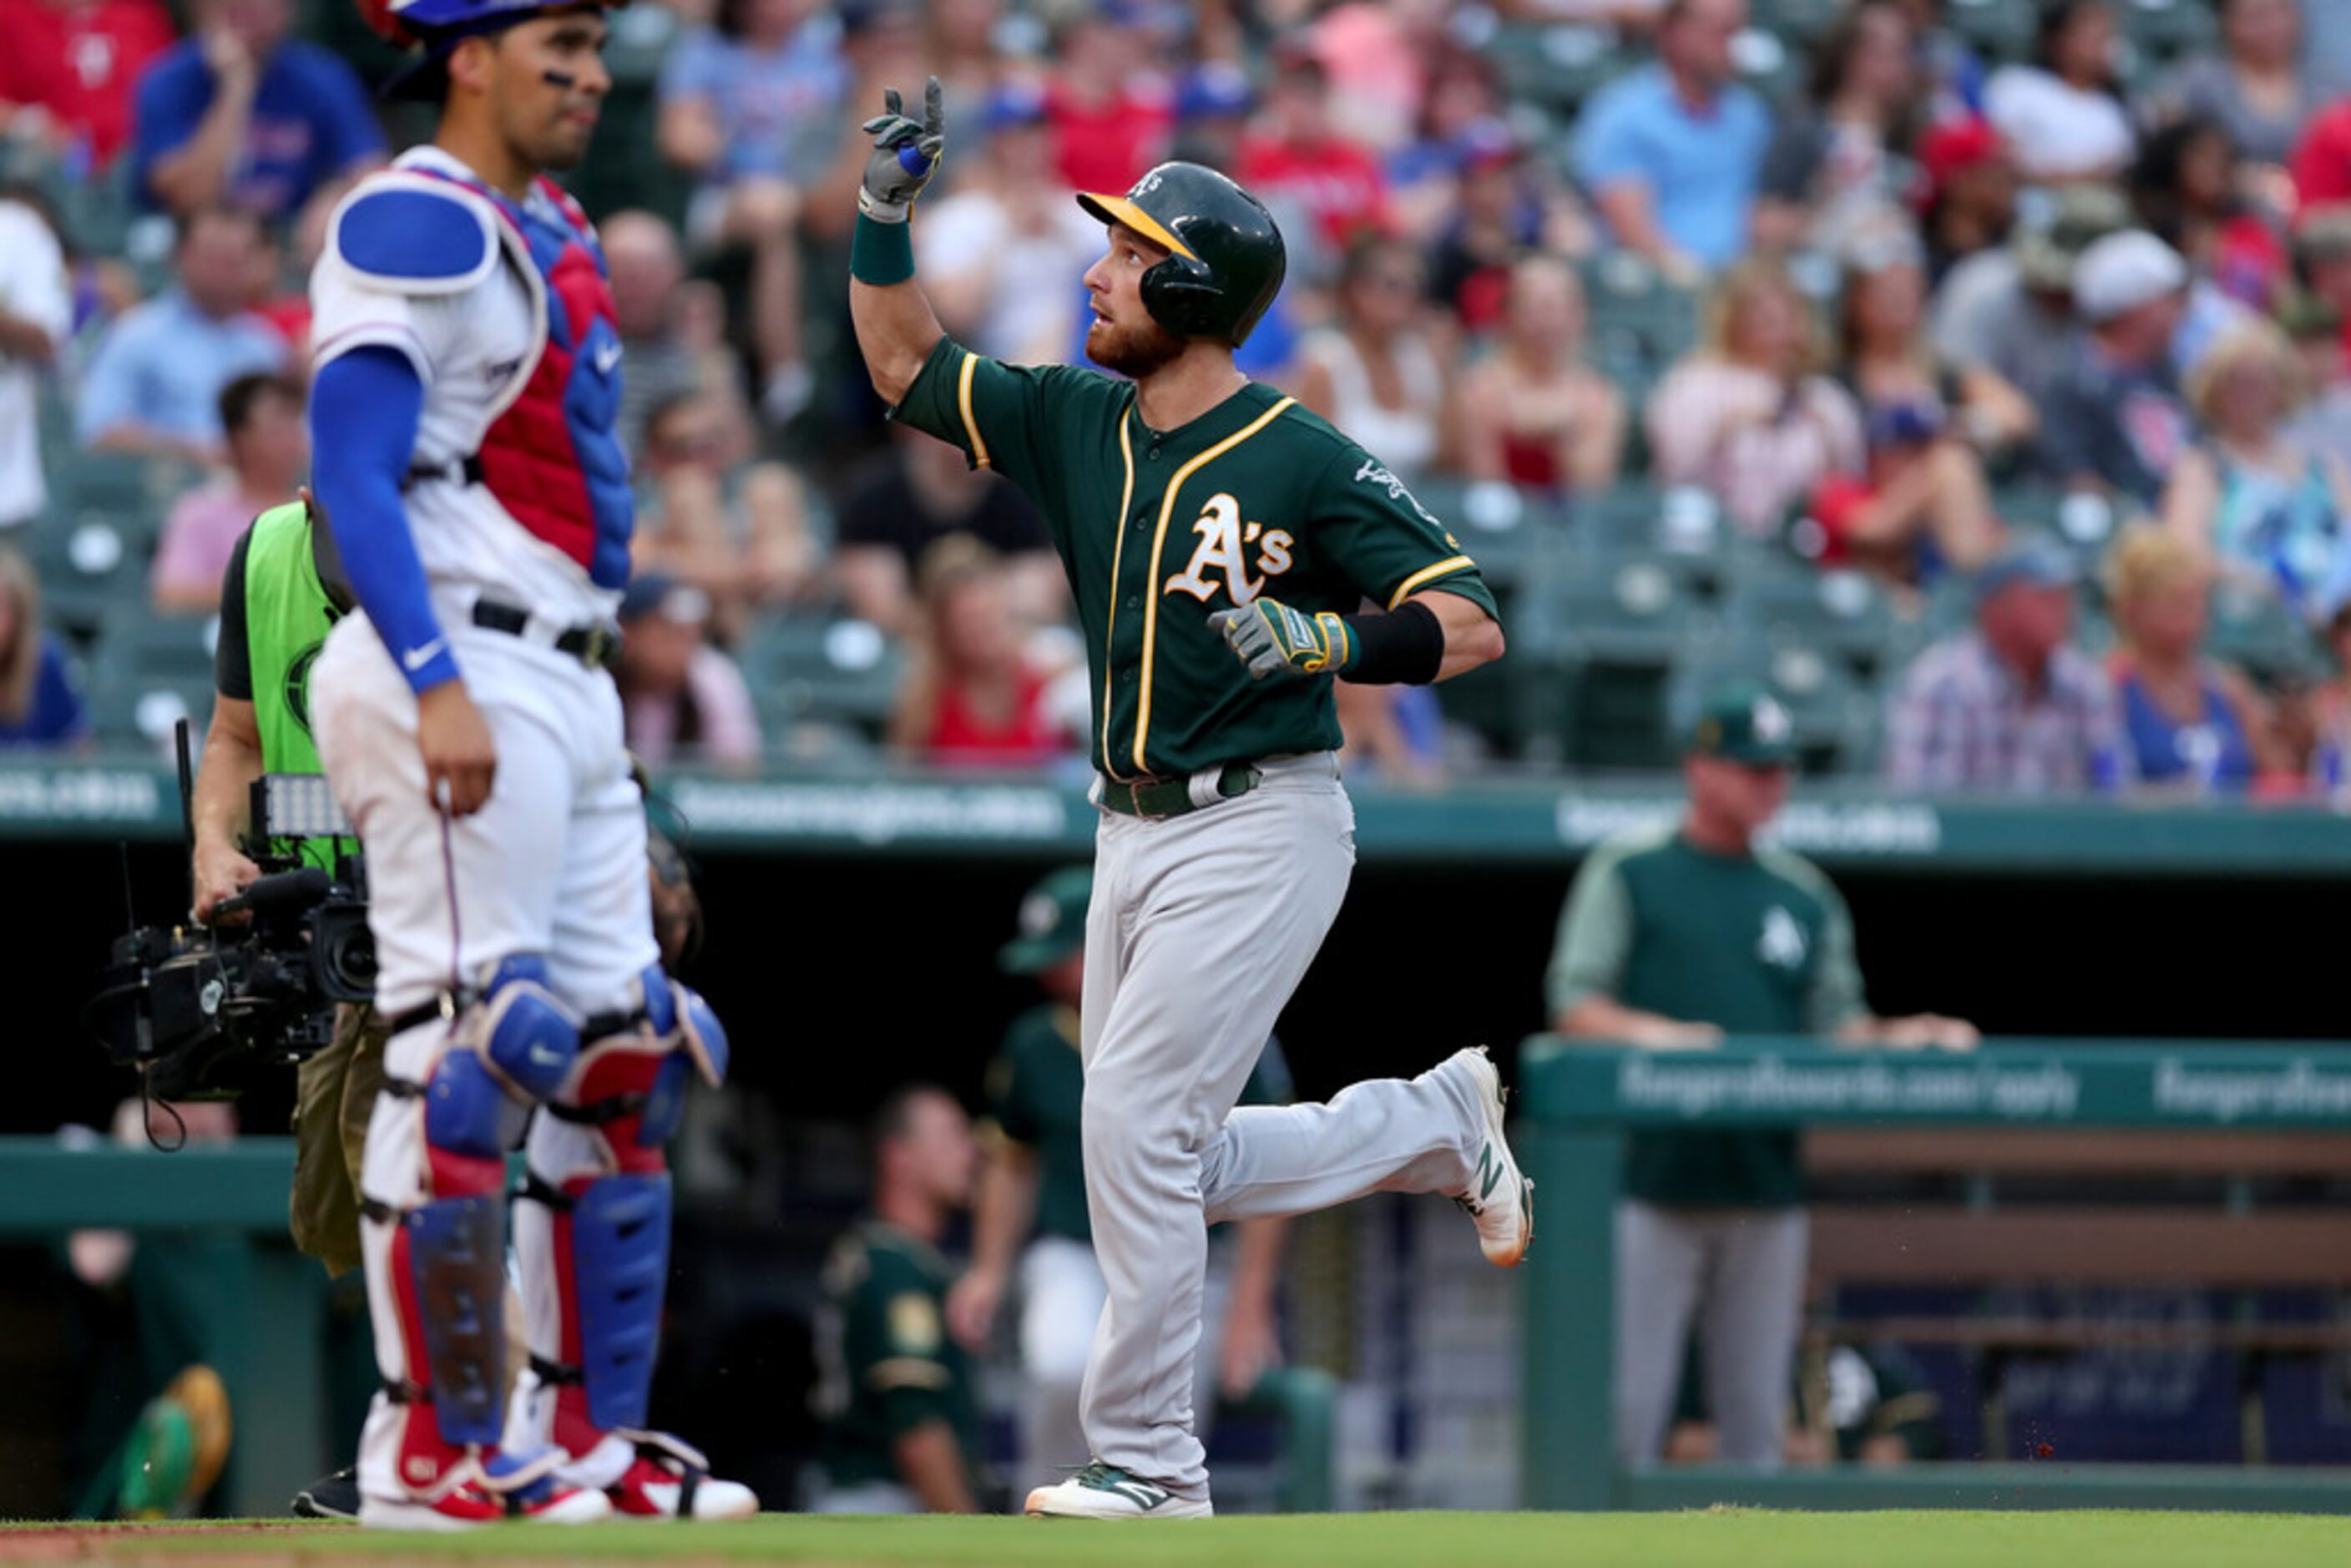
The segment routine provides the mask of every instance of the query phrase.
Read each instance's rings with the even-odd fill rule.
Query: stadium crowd
[[[1923,790],[2300,793],[2341,783],[2351,690],[2351,7],[2298,0],[644,0],[613,18],[614,90],[578,192],[601,222],[622,335],[641,524],[625,685],[632,742],[656,765],[861,767],[886,751],[959,768],[1083,768],[1084,661],[1041,522],[1008,486],[886,423],[846,332],[846,245],[864,145],[855,128],[889,84],[944,78],[956,152],[915,227],[921,275],[951,333],[1008,361],[1080,360],[1086,267],[1102,238],[1068,193],[1120,189],[1171,153],[1224,166],[1274,206],[1291,247],[1290,280],[1244,365],[1335,420],[1412,480],[1504,593],[1512,659],[1459,689],[1343,688],[1352,766],[1411,782],[1518,761],[1591,768],[1668,766],[1696,696],[1729,671],[1768,678],[1792,717],[1802,767]],[[237,528],[302,477],[307,267],[335,198],[413,129],[369,90],[389,62],[340,0],[17,0],[0,9],[0,746],[153,745],[173,712],[204,701],[204,621]]]

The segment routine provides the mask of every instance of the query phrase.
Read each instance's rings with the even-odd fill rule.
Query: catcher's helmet
[[[1144,273],[1140,285],[1142,301],[1154,320],[1178,336],[1215,338],[1237,346],[1243,342],[1276,297],[1285,276],[1286,253],[1279,229],[1264,204],[1230,179],[1199,164],[1172,161],[1149,171],[1126,195],[1081,193],[1076,199],[1087,212],[1106,224],[1123,224],[1171,254]]]
[[[626,5],[629,0],[358,0],[358,7],[365,23],[382,38],[403,48],[422,48],[422,55],[387,81],[381,90],[387,97],[437,99],[445,81],[441,72],[449,53],[465,37],[491,35],[546,13],[592,5],[608,10]]]

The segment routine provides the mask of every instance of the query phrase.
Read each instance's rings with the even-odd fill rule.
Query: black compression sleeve
[[[253,694],[246,602],[246,575],[251,532],[250,526],[236,541],[224,577],[220,616],[215,651],[215,685],[218,695],[250,703]]]
[[[1445,649],[1445,632],[1434,611],[1418,600],[1410,600],[1390,612],[1371,612],[1342,618],[1354,646],[1354,653],[1341,673],[1345,679],[1359,685],[1428,685],[1436,680],[1441,669]]]

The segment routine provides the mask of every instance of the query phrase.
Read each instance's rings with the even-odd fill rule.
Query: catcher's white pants
[[[630,1006],[636,979],[659,956],[652,931],[642,799],[628,771],[619,702],[609,674],[503,633],[473,628],[444,603],[444,622],[470,694],[493,734],[498,758],[493,792],[482,811],[452,821],[428,801],[416,736],[416,701],[365,617],[347,616],[330,634],[310,678],[314,736],[332,789],[367,853],[371,925],[379,960],[378,1007],[391,1016],[427,1000],[455,980],[475,981],[504,956],[531,952],[547,957],[552,991],[581,1015]],[[430,1197],[421,1101],[381,1095],[369,1128],[362,1168],[362,1195],[402,1210]],[[414,1442],[403,1449],[405,1416],[432,1420],[423,1406],[397,1406],[379,1393],[361,1437],[360,1489],[379,1497],[430,1487],[434,1477],[399,1473],[420,1463]],[[425,1368],[409,1365],[391,1258],[392,1225],[367,1219],[360,1230],[380,1371],[384,1379],[425,1381]],[[387,1075],[417,1082],[429,1078],[448,1030],[438,1019],[397,1034],[385,1048]],[[522,1294],[536,1330],[554,1291],[546,1248],[520,1250]]]
[[[491,729],[498,758],[494,789],[485,808],[465,819],[445,819],[428,800],[417,740],[416,700],[365,616],[347,615],[330,634],[310,677],[314,737],[333,793],[366,851],[371,924],[379,966],[377,1007],[389,1017],[429,999],[455,977],[471,982],[501,958],[522,952],[545,955],[554,994],[582,1014],[626,1008],[637,976],[657,959],[646,880],[646,834],[642,797],[629,771],[620,701],[610,674],[519,638],[464,624],[451,604],[439,607],[469,694]]]
[[[1328,752],[1267,764],[1256,790],[1181,817],[1152,821],[1105,812],[1099,825],[1082,1004],[1083,1143],[1091,1224],[1107,1292],[1084,1380],[1080,1408],[1092,1457],[1189,1496],[1206,1496],[1205,1452],[1194,1430],[1195,1373],[1202,1327],[1207,1223],[1309,1213],[1374,1191],[1451,1192],[1467,1186],[1484,1131],[1477,1088],[1465,1074],[1446,1071],[1353,1084],[1326,1104],[1234,1108],[1268,1037],[1339,910],[1353,862],[1353,815]]]

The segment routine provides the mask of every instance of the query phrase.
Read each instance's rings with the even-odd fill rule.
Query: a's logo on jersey
[[[322,650],[321,642],[304,649],[289,663],[283,684],[283,698],[289,712],[298,728],[308,737],[312,728],[308,702],[308,684],[311,670]]]
[[[1287,572],[1293,564],[1293,537],[1282,529],[1263,529],[1259,524],[1242,520],[1238,501],[1229,493],[1218,493],[1209,498],[1192,528],[1201,539],[1186,570],[1168,581],[1166,591],[1181,591],[1206,603],[1222,588],[1235,605],[1247,605],[1265,588],[1264,579]],[[1210,570],[1221,573],[1221,581],[1210,580]],[[1253,578],[1249,555],[1253,547],[1255,553]]]
[[[1354,475],[1355,480],[1385,489],[1393,499],[1401,500],[1408,504],[1430,525],[1441,528],[1437,518],[1426,509],[1391,470],[1367,457]]]
[[[1809,942],[1806,933],[1788,910],[1774,904],[1765,915],[1757,948],[1757,956],[1763,964],[1793,971],[1802,967],[1808,953]]]

